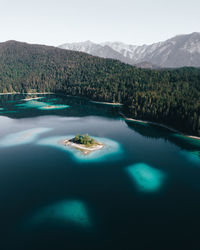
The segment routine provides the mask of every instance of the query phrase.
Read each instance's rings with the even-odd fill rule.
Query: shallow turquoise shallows
[[[41,127],[42,128],[37,128],[29,129],[19,132],[10,134],[3,137],[0,141],[0,147],[4,147],[15,146],[23,144],[31,143],[32,142],[38,138],[40,134],[47,132],[51,130],[51,128]]]
[[[180,154],[188,161],[198,166],[199,168],[200,166],[200,151],[190,151],[192,152],[184,151],[180,151]]]
[[[86,155],[81,152],[81,151],[70,146],[66,146],[62,144],[63,139],[64,140],[68,140],[75,137],[75,135],[68,135],[66,136],[62,135],[64,136],[51,137],[45,138],[38,141],[37,144],[41,145],[54,147],[69,153],[73,155],[74,159],[75,159],[81,162],[95,161],[112,160],[116,161],[114,160],[120,159],[123,155],[123,150],[120,144],[120,143],[117,142],[108,138],[92,137],[93,138],[97,141],[104,144],[103,148],[99,150],[97,150]]]
[[[32,100],[31,101],[27,101],[23,103],[20,104],[16,104],[16,106],[24,108],[36,108],[42,110],[53,110],[69,108],[71,106],[67,105],[53,104],[50,102],[43,102]]]
[[[76,200],[63,200],[65,201],[58,202],[43,208],[39,211],[34,214],[28,221],[28,225],[31,226],[36,226],[41,224],[50,223],[63,223],[67,225],[67,224],[72,223],[79,225],[77,226],[91,227],[92,223],[86,206],[82,201]]]
[[[142,191],[151,192],[159,190],[162,186],[164,179],[164,175],[161,171],[154,168],[146,164],[142,163],[140,163],[129,166],[127,169],[128,172],[133,181],[136,183],[138,188]]]
[[[16,104],[16,106],[24,108],[38,108],[46,105],[46,103],[38,101],[30,100],[32,101],[25,101],[24,103]]]
[[[192,145],[196,145],[196,146],[200,147],[200,140],[190,137],[185,136],[181,134],[175,133],[174,132],[173,137],[179,138],[188,143]]]

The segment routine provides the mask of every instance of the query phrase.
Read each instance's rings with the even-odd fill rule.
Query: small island
[[[40,109],[56,109],[58,107],[55,105],[47,105],[45,106],[44,106]]]
[[[101,143],[96,141],[87,134],[83,135],[78,134],[73,138],[68,140],[64,140],[64,145],[66,146],[70,146],[79,150],[83,152],[83,154],[87,155],[92,152],[98,150],[102,149],[104,146],[105,145]]]

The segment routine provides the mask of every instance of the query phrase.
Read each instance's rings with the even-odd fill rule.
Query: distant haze
[[[13,40],[23,41],[31,43],[37,43],[57,46],[66,42],[77,42],[89,40],[99,43],[106,41],[120,41],[129,44],[138,44],[136,45],[149,44],[164,40],[175,35],[196,32],[200,32],[200,17],[199,13],[200,7],[200,0],[167,0],[137,0],[103,0],[99,1],[95,0],[34,0],[20,0],[16,1],[10,0],[1,0],[1,13],[0,17],[1,29],[0,41]]]

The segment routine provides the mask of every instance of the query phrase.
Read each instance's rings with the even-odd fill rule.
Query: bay
[[[41,95],[42,99],[24,100],[25,95],[5,95],[0,97],[0,225],[1,249],[27,249],[31,250],[58,249],[174,249],[196,249],[199,244],[200,204],[200,141],[187,138],[163,128],[149,124],[126,121],[119,115],[124,107],[94,103],[85,99],[55,95]],[[75,150],[70,151],[58,144],[59,140],[78,134],[86,134],[104,141],[106,147],[103,151],[85,156]]]

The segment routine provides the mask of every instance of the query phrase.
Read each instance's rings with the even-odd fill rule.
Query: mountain
[[[0,43],[0,93],[15,92],[25,93],[30,92],[51,92],[84,97],[97,101],[114,102],[119,102],[123,104],[122,111],[126,113],[130,117],[162,123],[191,134],[200,136],[200,69],[195,68],[191,68],[152,70],[138,68],[127,64],[122,63],[118,60],[108,59],[93,56],[86,53],[52,47],[41,45],[35,45],[13,41],[9,41],[4,43]]]
[[[86,42],[74,43],[67,43],[59,46],[59,48],[65,49],[68,50],[83,52],[87,53],[91,55],[100,57],[105,58],[115,59],[125,63],[132,64],[131,61],[119,52],[107,45],[103,45],[94,43],[90,41],[84,41]]]
[[[64,44],[58,47],[65,49],[69,49],[77,51],[82,51],[92,55],[98,56],[106,58],[111,58],[116,59],[129,64],[138,66],[146,64],[147,68],[158,68],[156,67],[173,68],[183,67],[187,66],[200,67],[200,33],[195,32],[187,35],[179,35],[165,41],[156,43],[149,45],[135,46],[137,45],[130,45],[119,42],[107,42],[99,44],[93,43],[89,41],[81,43]]]

